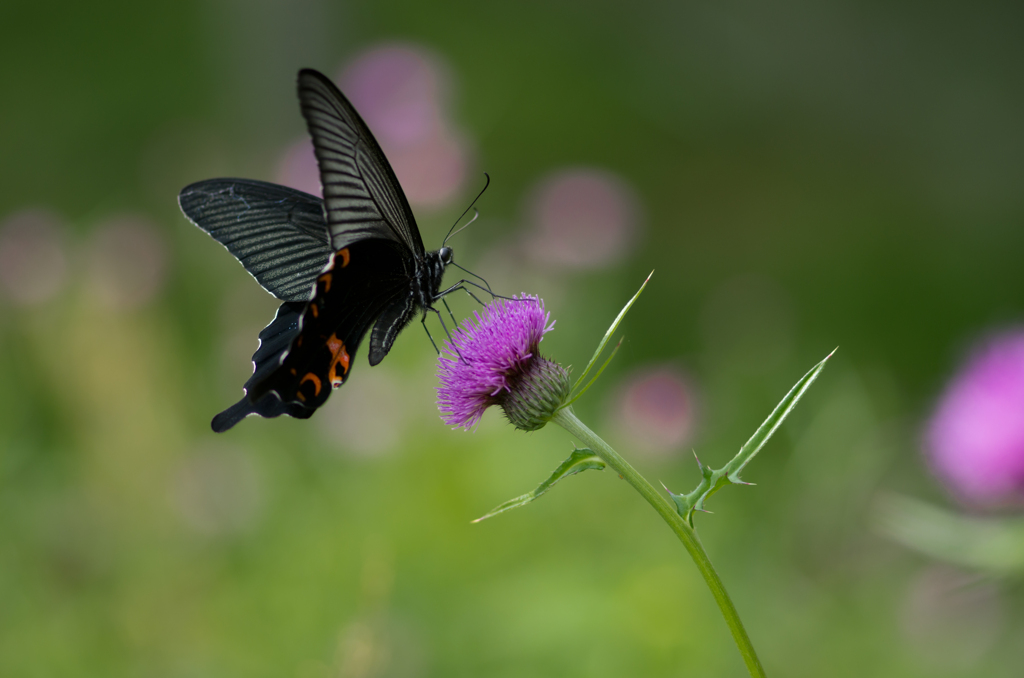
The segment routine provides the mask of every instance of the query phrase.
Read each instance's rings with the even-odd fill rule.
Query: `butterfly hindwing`
[[[333,251],[324,214],[323,200],[297,190],[260,181],[230,178],[201,181],[186,187],[179,194],[179,206],[189,219],[227,248],[269,293],[284,301],[307,301],[316,276],[323,270]]]
[[[409,323],[416,311],[415,298],[411,293],[404,297],[398,298],[387,307],[376,322],[371,333],[369,360],[370,365],[374,366],[380,363],[390,350],[399,332]]]
[[[391,240],[374,238],[360,241],[338,251],[330,264],[317,279],[313,297],[302,312],[288,350],[279,360],[279,364],[248,391],[249,401],[259,403],[268,396],[290,406],[306,408],[311,412],[325,402],[333,388],[337,388],[346,380],[362,338],[377,318],[400,299],[411,296],[411,263],[401,246]]]
[[[315,70],[303,69],[299,74],[298,90],[302,112],[306,120],[318,161],[327,217],[333,247],[336,251],[365,237],[389,238],[408,247],[410,255],[423,256],[424,247],[409,204],[390,165],[373,136],[357,112],[330,79]]]
[[[244,388],[248,394],[255,384],[263,380],[279,366],[281,356],[289,347],[292,341],[299,333],[299,321],[306,304],[297,302],[286,302],[279,307],[273,321],[259,333],[259,348],[253,355],[254,373],[245,384]],[[276,417],[285,414],[298,418],[308,418],[315,411],[299,405],[285,403],[272,395],[267,394],[254,403],[247,394],[234,405],[213,418],[212,427],[215,432],[226,431],[248,415],[255,414],[268,418]]]

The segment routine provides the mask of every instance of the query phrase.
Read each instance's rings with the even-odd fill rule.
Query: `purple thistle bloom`
[[[568,394],[567,372],[557,364],[540,357],[538,348],[543,336],[554,327],[539,297],[524,295],[518,300],[495,299],[482,312],[474,312],[474,318],[453,332],[452,342],[446,342],[439,359],[438,374],[441,384],[438,388],[438,407],[446,424],[469,429],[476,425],[487,407],[497,404],[502,406],[512,423],[525,430],[540,428],[563,402]]]
[[[925,436],[926,451],[933,469],[964,502],[978,506],[1024,505],[1024,328],[993,337],[981,346],[947,388],[928,426]]]

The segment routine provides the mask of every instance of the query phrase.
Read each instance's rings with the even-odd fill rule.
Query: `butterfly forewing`
[[[309,298],[313,283],[329,260],[332,250],[321,199],[303,192],[269,183],[243,179],[214,179],[193,184],[180,191],[179,204],[184,214],[201,229],[207,232],[231,252],[268,292],[285,301],[305,301]]]
[[[299,95],[302,112],[312,138],[319,165],[328,225],[335,251],[366,237],[390,238],[408,247],[413,255],[422,256],[424,248],[410,208],[391,167],[373,136],[354,108],[331,81],[317,71],[305,69],[299,73]]]

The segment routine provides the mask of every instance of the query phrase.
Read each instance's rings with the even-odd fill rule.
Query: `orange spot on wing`
[[[329,292],[333,278],[332,273],[328,272],[320,276],[319,280],[324,286],[324,292]]]
[[[341,258],[341,267],[343,268],[347,266],[350,262],[350,253],[348,247],[342,249],[337,252],[337,256]]]
[[[327,341],[327,345],[332,354],[332,360],[329,371],[329,378],[334,388],[339,387],[343,382],[343,377],[337,374],[337,368],[340,363],[343,375],[347,375],[350,365],[350,357],[343,342],[333,333]]]
[[[321,388],[321,380],[316,374],[309,372],[301,380],[299,385],[300,389],[306,381],[312,381],[315,389],[314,396],[315,397],[319,395]],[[301,393],[297,393],[304,402],[305,400]]]
[[[317,304],[313,303],[311,304],[310,305],[310,309],[312,314],[314,318],[318,318],[318,309]]]

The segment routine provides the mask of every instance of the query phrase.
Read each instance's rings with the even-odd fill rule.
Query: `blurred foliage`
[[[454,110],[476,146],[477,167],[494,177],[478,222],[455,243],[460,260],[487,277],[544,296],[558,323],[543,349],[564,364],[583,365],[609,321],[652,267],[657,275],[623,327],[628,337],[614,364],[575,409],[600,433],[618,381],[634,367],[671,359],[692,374],[702,403],[695,447],[706,464],[724,464],[806,367],[840,344],[829,371],[745,475],[758,486],[731,492],[696,522],[771,676],[1015,676],[1024,662],[1021,591],[1003,581],[978,605],[944,605],[944,589],[919,585],[928,561],[872,536],[868,508],[880,488],[945,500],[918,457],[916,428],[971,337],[1024,317],[1024,191],[1023,16],[1015,3],[730,2],[364,3],[293,2],[59,3],[6,0],[0,8],[0,216],[43,205],[67,219],[72,265],[61,296],[35,308],[0,302],[0,670],[3,676],[607,676],[744,675],[740,659],[693,565],[654,514],[611,474],[584,474],[536,505],[474,526],[468,521],[540,479],[572,449],[561,430],[520,435],[491,412],[475,434],[448,431],[433,411],[432,349],[413,328],[372,372],[360,354],[352,382],[309,422],[248,420],[223,437],[209,432],[209,418],[238,397],[257,332],[276,306],[226,253],[181,217],[173,198],[191,180],[232,175],[269,179],[282,146],[304,133],[294,94],[294,73],[304,65],[335,73],[344,60],[383,40],[412,41],[444,56],[457,82]],[[609,168],[633,184],[644,206],[644,241],[625,263],[591,272],[549,271],[507,260],[492,278],[487,254],[523,232],[523,196],[539,177],[561,166]],[[171,278],[155,303],[128,313],[104,309],[90,296],[77,252],[105,214],[148,214],[167,241]],[[404,397],[401,438],[376,455],[353,454],[345,440],[388,425],[388,418],[330,426],[374,372],[388,376]],[[672,487],[693,487],[700,478],[688,448],[669,457],[633,459],[643,473]],[[425,242],[436,245],[461,206],[420,216]],[[955,627],[987,630],[970,643],[932,628],[944,614]],[[630,442],[609,437],[628,457]]]

